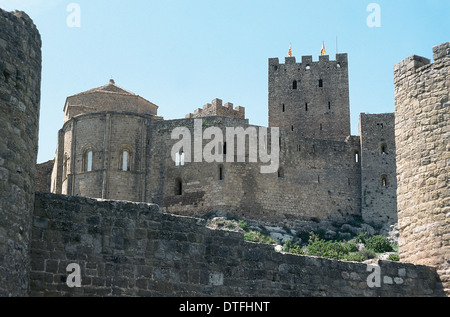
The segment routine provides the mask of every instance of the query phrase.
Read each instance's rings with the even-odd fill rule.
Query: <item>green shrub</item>
[[[355,243],[347,242],[341,242],[341,244],[345,252],[346,253],[358,252],[358,248],[356,244]]]
[[[400,261],[399,255],[397,254],[390,254],[388,258],[387,259],[387,260],[392,261]]]
[[[378,253],[387,252],[388,252],[392,251],[392,247],[389,241],[386,237],[380,235],[376,235],[371,237],[366,240],[366,247]]]
[[[310,244],[319,239],[323,240],[324,239],[320,232],[319,233],[315,232],[310,232],[309,234],[308,243]]]
[[[283,247],[283,252],[285,252],[295,254],[304,254],[303,250],[299,243],[295,242],[294,244],[290,239],[287,239],[284,244]]]
[[[247,241],[260,243],[271,244],[275,244],[276,242],[268,236],[261,233],[262,232],[256,231],[247,231],[244,235],[244,240]]]
[[[364,260],[372,259],[376,257],[376,255],[375,251],[374,251],[370,249],[364,249],[358,252],[363,255],[365,259]]]
[[[362,262],[366,260],[365,255],[359,252],[355,252],[347,255],[345,259],[347,261]]]
[[[360,243],[364,244],[366,243],[367,233],[362,233],[358,235],[355,239],[355,243]]]
[[[248,231],[248,226],[246,222],[242,220],[239,220],[238,223],[239,227],[241,227],[244,231]]]
[[[343,259],[348,252],[345,249],[341,243],[332,241],[326,241],[320,238],[315,238],[315,240],[310,243],[307,248],[308,252],[308,255],[317,256],[333,259]]]
[[[349,253],[345,258],[346,261],[350,261],[361,262],[365,261],[369,259],[372,259],[376,257],[376,255],[374,251],[369,249],[365,249],[358,251]]]

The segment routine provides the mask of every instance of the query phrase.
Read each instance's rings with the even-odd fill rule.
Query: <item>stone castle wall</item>
[[[222,211],[241,218],[256,219],[270,223],[289,225],[292,221],[312,220],[310,219],[345,221],[354,216],[360,216],[360,165],[354,159],[354,153],[360,150],[359,137],[348,137],[346,141],[339,141],[306,139],[288,131],[281,131],[279,147],[280,149],[279,170],[269,174],[261,174],[261,166],[270,165],[259,161],[255,163],[249,162],[248,147],[244,164],[236,161],[228,163],[224,154],[222,163],[191,162],[177,167],[171,157],[172,146],[179,140],[171,140],[171,132],[177,127],[187,127],[192,134],[192,149],[194,149],[194,119],[181,119],[168,121],[154,122],[148,127],[149,144],[146,159],[146,201],[160,205],[166,212],[191,216],[202,216],[211,212]],[[220,128],[224,135],[224,142],[227,142],[227,155],[234,151],[228,146],[230,142],[226,140],[226,129],[230,127],[255,128],[257,132],[260,127],[248,124],[247,120],[224,117],[210,117],[202,119],[203,130],[212,126]],[[176,180],[182,180],[183,193],[179,196],[174,189]],[[203,140],[204,147],[210,140]],[[271,130],[267,129],[269,141]],[[234,155],[237,152],[235,141]]]
[[[202,132],[209,127],[219,128],[223,135],[222,144],[226,149],[219,148],[223,162],[186,162],[183,166],[177,166],[171,156],[172,147],[180,140],[170,138],[176,127],[186,127],[191,133],[192,160],[194,147],[194,122],[199,119],[154,120],[150,117],[121,113],[100,112],[79,116],[68,121],[60,132],[58,152],[53,173],[52,192],[77,196],[156,203],[167,212],[192,216],[202,216],[212,212],[223,211],[242,218],[257,219],[275,224],[314,219],[344,222],[354,216],[360,217],[360,163],[355,161],[354,154],[360,150],[359,137],[350,137],[343,141],[305,139],[289,131],[282,131],[278,142],[280,153],[278,165],[271,174],[261,174],[261,167],[271,164],[261,162],[258,156],[256,162],[250,162],[248,150],[249,144],[247,139],[245,162],[237,162],[237,137],[233,150],[225,135],[228,128],[254,128],[258,135],[261,127],[249,125],[248,120],[226,117],[202,117]],[[121,171],[121,150],[125,147],[130,150],[131,164],[129,171]],[[93,150],[92,171],[83,171],[86,149]],[[227,154],[234,153],[235,160],[227,163]],[[176,182],[180,182],[181,194],[176,190]],[[270,154],[270,132],[268,128],[268,149]],[[207,144],[212,140],[202,140],[202,149]],[[279,197],[284,197],[281,205]]]
[[[245,242],[241,233],[208,229],[205,220],[161,213],[156,205],[118,201],[97,201],[92,199],[37,193],[32,234],[30,296],[150,296],[154,297],[175,296],[251,297],[346,296],[442,296],[442,290],[434,268],[404,263],[385,261],[378,261],[379,275],[370,276],[376,270],[363,263],[335,261],[323,258],[291,255],[275,252],[273,246]],[[74,271],[66,269],[72,262],[80,266],[81,287],[69,287],[67,283],[68,275]],[[380,285],[369,285],[368,280]]]
[[[395,135],[396,139],[398,184],[397,194],[399,227],[400,232],[399,251],[402,261],[436,266],[448,293],[450,293],[450,193],[449,189],[450,161],[450,50],[450,43],[448,42],[433,48],[434,56],[434,63],[430,64],[430,60],[419,56],[411,56],[395,66],[394,71],[396,109]]]
[[[30,231],[34,199],[40,103],[41,56],[41,39],[38,31],[30,18],[23,12],[8,13],[0,9],[0,151],[0,296],[25,296],[28,290]]]
[[[51,191],[51,177],[54,165],[54,160],[51,160],[43,163],[37,164],[36,168],[37,172],[35,182],[36,180],[36,191],[39,192],[50,193]]]
[[[395,126],[395,117],[394,113],[380,114],[368,114],[362,113],[360,116],[359,133],[361,140],[361,152],[358,154],[361,166],[361,210],[363,221],[376,227],[390,226],[397,223],[397,209],[396,192],[397,188],[396,165]]]

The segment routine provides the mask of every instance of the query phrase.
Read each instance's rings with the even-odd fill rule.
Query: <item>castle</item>
[[[261,145],[277,146],[279,151],[278,167],[274,173],[260,173],[268,161],[252,160],[253,152],[247,148],[242,154],[244,160],[188,161],[188,146],[175,154],[172,131],[181,127],[193,132],[199,125],[204,133],[208,128],[243,128],[251,144],[252,132],[266,129],[251,125],[245,117],[245,109],[217,99],[181,119],[165,120],[157,115],[158,106],[110,81],[106,85],[67,98],[64,108],[64,124],[58,135],[56,158],[53,162],[36,166],[41,74],[41,38],[31,19],[23,12],[10,13],[0,10],[0,112],[0,296],[441,296],[450,293],[449,229],[448,204],[449,146],[450,42],[433,47],[434,61],[414,55],[394,66],[394,77],[396,106],[395,113],[360,116],[359,136],[350,136],[347,54],[336,54],[336,61],[322,55],[316,63],[306,55],[299,64],[294,57],[288,57],[282,65],[278,59],[269,59],[269,130]],[[400,262],[377,261],[377,286],[369,286],[368,279],[371,269],[367,264],[277,253],[272,246],[244,242],[242,233],[208,229],[204,218],[216,214],[255,220],[270,224],[296,227],[309,223],[333,222],[342,224],[357,219],[378,229],[398,222]],[[239,152],[237,141],[224,138],[215,149],[215,158],[223,158]],[[66,283],[70,264],[79,265],[83,285],[74,288]],[[192,148],[198,140],[194,134]]]
[[[141,97],[118,86],[112,80],[106,85],[68,97],[64,106],[64,124],[58,135],[58,146],[49,186],[52,193],[95,198],[155,203],[168,213],[200,217],[219,210],[236,217],[261,220],[276,225],[293,223],[297,221],[330,220],[344,223],[357,217],[378,228],[397,223],[394,124],[394,114],[360,115],[360,136],[350,136],[350,110],[347,54],[338,54],[335,60],[329,60],[329,56],[320,56],[319,61],[313,63],[312,56],[304,56],[299,64],[294,57],[288,57],[283,65],[277,58],[269,59],[269,117],[269,139],[273,146],[279,147],[279,161],[273,173],[260,173],[260,167],[268,165],[252,158],[248,150],[255,134],[261,128],[250,124],[245,117],[245,109],[217,99],[181,119],[165,120],[157,115],[157,106]],[[195,148],[193,132],[196,120],[201,120],[203,133],[209,126],[224,130],[228,128],[241,128],[247,138],[245,160],[228,159],[227,155],[238,152],[237,135],[227,135],[218,140],[214,162],[192,161],[177,165],[171,151],[176,142],[171,136],[176,127],[187,127],[191,133],[191,148]],[[273,141],[271,129],[280,128],[279,139]],[[201,137],[201,149],[208,143]]]

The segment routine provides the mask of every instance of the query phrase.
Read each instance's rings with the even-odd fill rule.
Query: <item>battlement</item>
[[[293,132],[300,136],[319,139],[338,140],[344,140],[350,133],[349,83],[348,78],[348,54],[336,54],[335,60],[331,60],[329,55],[319,56],[318,61],[314,61],[311,55],[302,56],[299,63],[295,57],[286,57],[283,65],[278,58],[270,58],[268,71],[269,85],[269,126]]]
[[[269,58],[269,69],[273,71],[277,71],[283,66],[288,67],[293,65],[297,67],[302,65],[306,71],[315,66],[320,66],[332,64],[340,68],[348,66],[348,54],[344,53],[336,54],[336,59],[331,61],[329,55],[325,55],[319,56],[319,61],[313,61],[313,56],[311,55],[301,56],[301,62],[297,63],[296,57],[285,57],[285,64],[280,64],[279,58]],[[301,68],[297,69],[301,71]]]
[[[245,108],[240,106],[234,107],[232,103],[228,102],[223,105],[223,101],[217,98],[208,103],[201,108],[196,109],[194,112],[186,115],[186,118],[197,118],[213,116],[222,116],[234,118],[238,118],[245,119]]]
[[[422,56],[414,55],[408,57],[394,66],[394,83],[397,83],[406,78],[407,78],[423,68],[429,67],[436,63],[442,63],[446,58],[450,58],[450,42],[447,42],[433,47],[433,57],[434,61],[431,64],[431,60]]]
[[[447,42],[433,47],[433,57],[434,61],[440,60],[442,58],[446,57],[450,57],[450,42]]]
[[[401,74],[410,72],[414,72],[418,69],[422,67],[430,64],[430,59],[421,56],[415,55],[413,55],[408,57],[399,63],[394,66],[394,78],[398,78]]]

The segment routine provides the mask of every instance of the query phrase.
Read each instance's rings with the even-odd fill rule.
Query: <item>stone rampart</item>
[[[283,254],[275,251],[274,246],[246,242],[241,233],[209,229],[203,219],[170,215],[160,212],[157,205],[116,201],[101,201],[84,198],[37,193],[32,235],[30,296],[140,296],[167,297],[178,296],[201,297],[205,296],[228,297],[367,296],[442,296],[442,291],[434,268],[380,260],[374,268],[363,263],[335,261],[323,258]],[[76,271],[66,269],[73,263],[80,267],[80,287],[71,287],[67,284],[68,276]],[[70,277],[69,283],[77,280]]]

